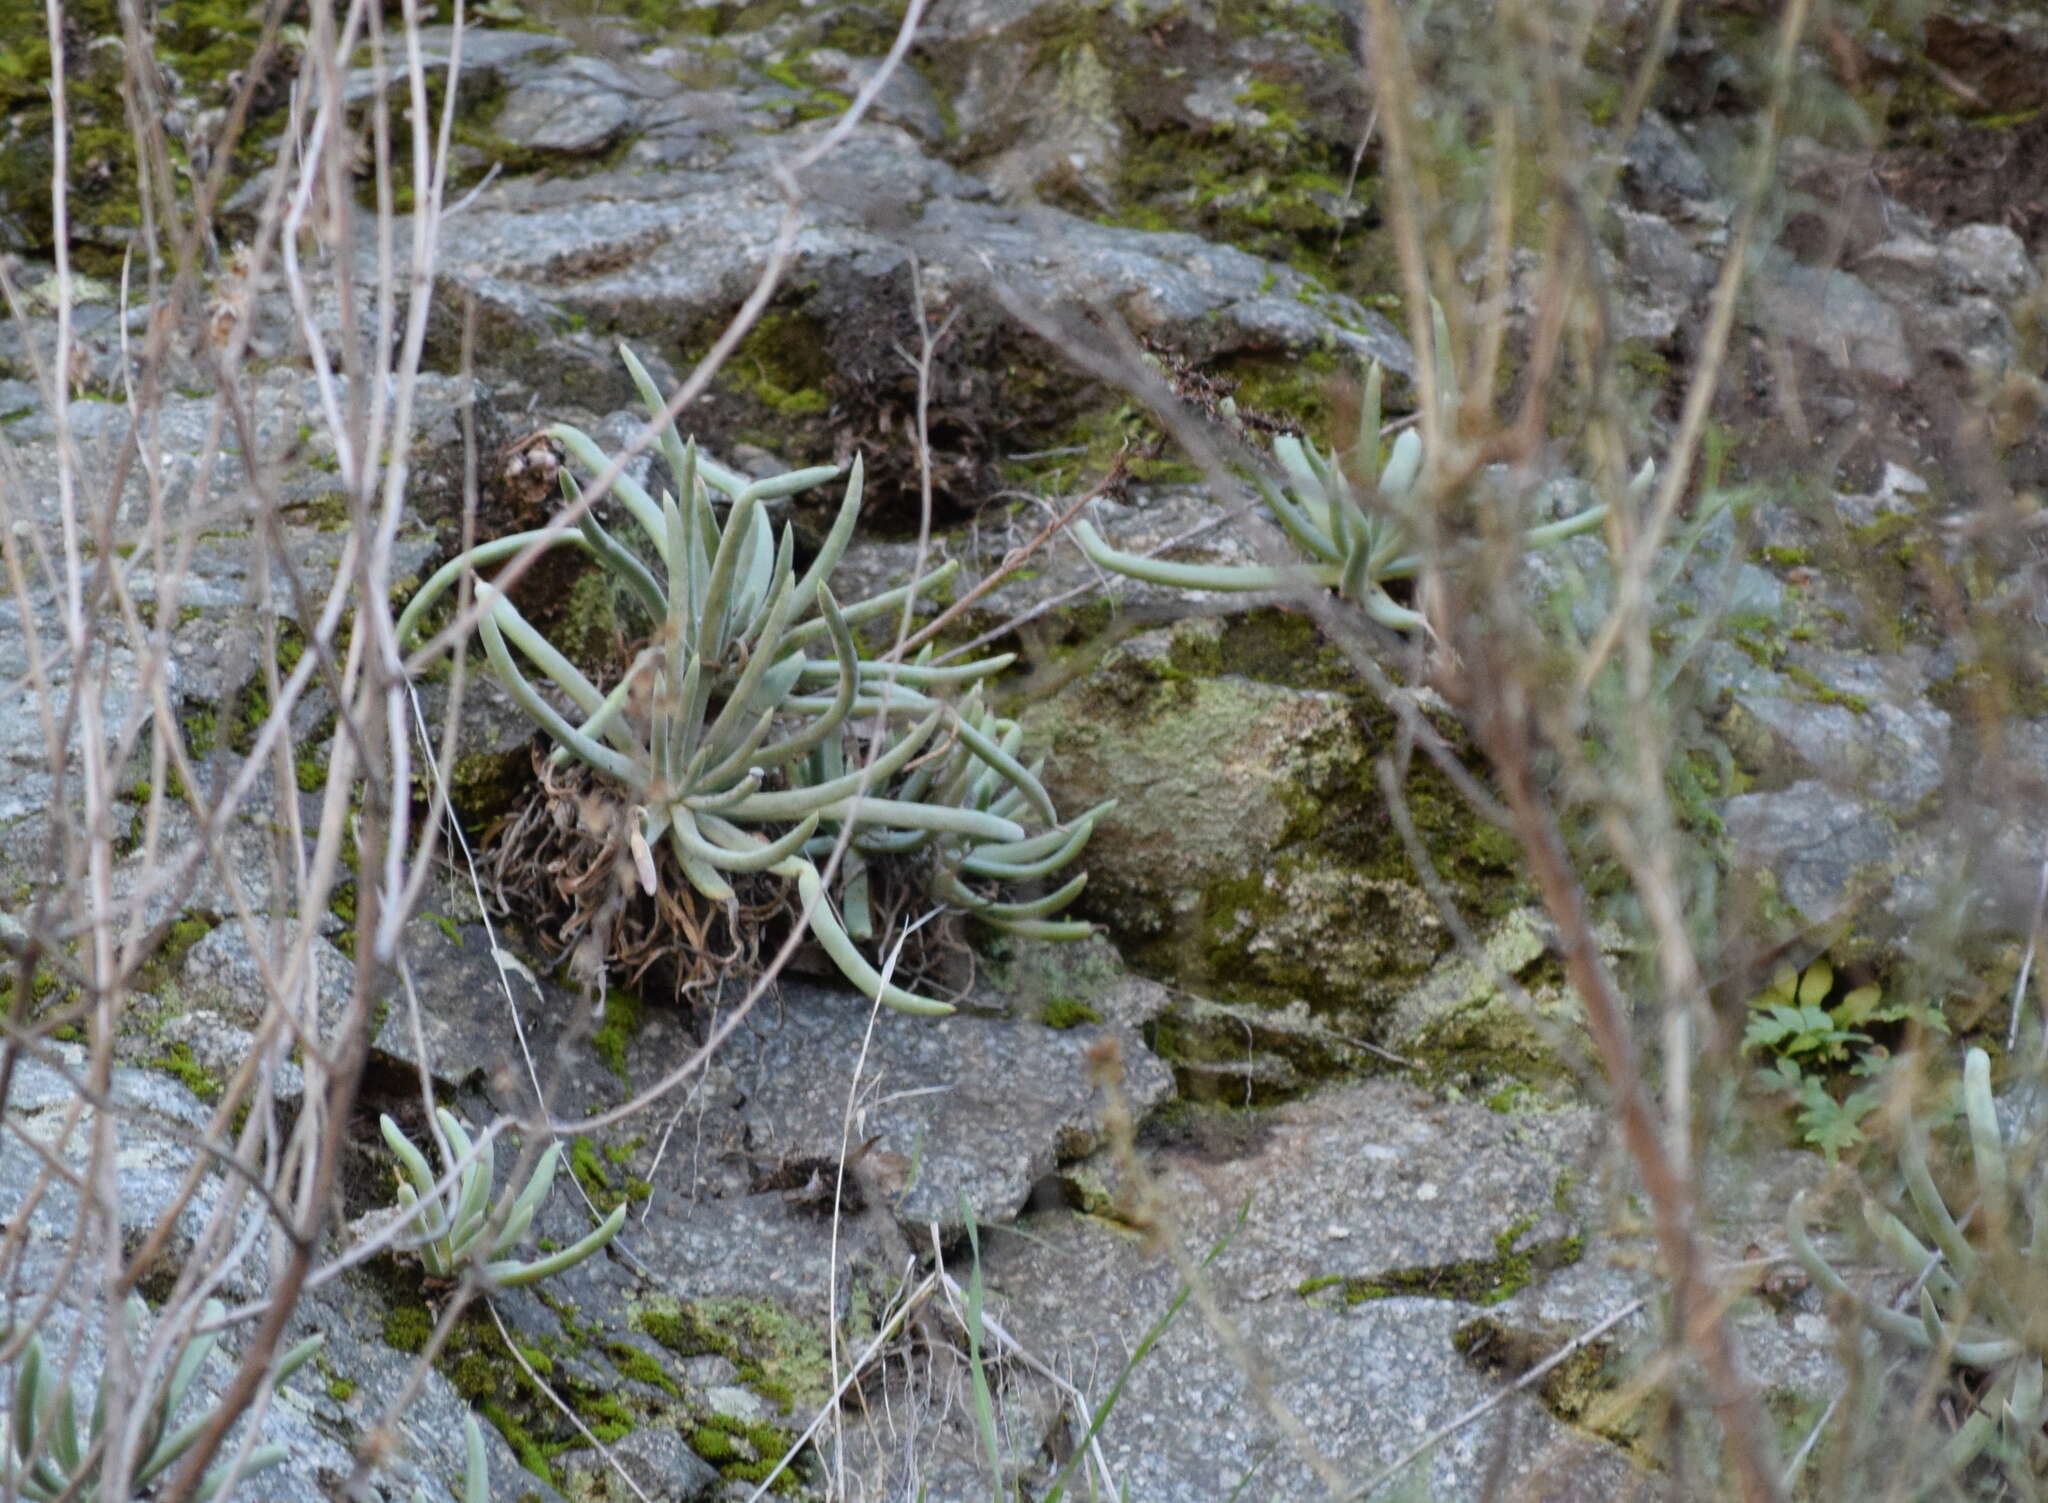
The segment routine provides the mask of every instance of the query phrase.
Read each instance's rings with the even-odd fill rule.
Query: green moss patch
[[[759,1484],[766,1479],[789,1449],[794,1434],[764,1423],[750,1423],[728,1415],[712,1415],[689,1432],[690,1447],[729,1481]],[[794,1466],[779,1473],[770,1491],[780,1494],[794,1493],[801,1484],[801,1475]]]
[[[1047,1027],[1063,1030],[1101,1022],[1101,1016],[1095,1008],[1078,998],[1062,996],[1048,1000],[1042,1010],[1041,1019]]]
[[[652,1195],[652,1186],[645,1180],[627,1173],[614,1160],[608,1164],[607,1157],[590,1138],[579,1136],[570,1143],[569,1168],[591,1201],[600,1211],[608,1213],[622,1203],[644,1201]]]
[[[713,402],[706,408],[716,427],[728,429],[737,438],[803,460],[833,451],[833,435],[825,419],[832,409],[836,366],[825,329],[798,305],[777,307],[764,314],[721,366],[713,382]],[[692,367],[709,349],[726,322],[721,316],[683,344],[679,354],[684,368]]]
[[[155,1061],[155,1066],[178,1080],[203,1102],[210,1104],[218,1100],[223,1092],[223,1084],[200,1065],[188,1045],[183,1042],[177,1042],[170,1045]]]
[[[1422,1297],[1454,1300],[1485,1306],[1501,1303],[1529,1285],[1537,1273],[1575,1264],[1583,1252],[1583,1239],[1575,1235],[1556,1238],[1524,1247],[1518,1244],[1539,1218],[1534,1213],[1517,1221],[1495,1238],[1493,1257],[1436,1265],[1425,1265],[1391,1270],[1368,1277],[1340,1275],[1315,1276],[1300,1282],[1296,1291],[1303,1299],[1330,1292],[1345,1306],[1394,1297]]]
[[[651,1302],[633,1315],[632,1326],[683,1357],[713,1354],[726,1357],[737,1366],[743,1385],[786,1410],[810,1410],[823,1403],[832,1390],[829,1352],[824,1330],[769,1301],[722,1297],[683,1303],[665,1300]]]
[[[619,1440],[644,1424],[657,1421],[685,1429],[697,1421],[681,1404],[683,1389],[650,1354],[621,1339],[608,1340],[575,1319],[573,1310],[542,1292],[543,1300],[561,1321],[558,1335],[521,1334],[517,1356],[507,1349],[488,1313],[473,1307],[453,1329],[435,1364],[460,1395],[497,1429],[528,1472],[559,1488],[556,1459],[589,1443],[540,1385],[544,1381],[600,1443]],[[436,1321],[410,1268],[386,1266],[393,1272],[383,1334],[387,1344],[406,1352],[424,1351]]]
[[[64,7],[65,90],[69,136],[68,209],[74,266],[98,275],[118,274],[126,241],[143,223],[137,155],[123,94],[125,39],[114,0],[75,0]],[[24,229],[30,254],[46,257],[53,249],[49,186],[53,163],[53,103],[48,86],[53,62],[43,5],[37,0],[0,0],[0,210]],[[190,98],[200,110],[227,109],[256,57],[264,9],[234,0],[164,0],[147,11],[151,24],[148,49],[162,101]],[[287,102],[278,81],[290,60],[273,52],[273,66],[255,88],[244,143],[262,141]],[[164,142],[177,192],[190,195],[190,168],[180,136],[166,131]],[[260,148],[244,145],[230,161],[227,190],[266,161]]]
[[[592,1034],[591,1043],[593,1049],[622,1084],[630,1086],[627,1064],[627,1048],[641,1029],[644,1009],[640,999],[632,993],[611,988],[605,994],[601,1026]]]

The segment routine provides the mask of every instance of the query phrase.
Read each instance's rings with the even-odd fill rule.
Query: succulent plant
[[[1253,483],[1279,525],[1308,561],[1302,563],[1261,566],[1179,564],[1113,549],[1087,520],[1075,521],[1072,534],[1090,559],[1101,566],[1140,580],[1176,588],[1216,591],[1268,591],[1314,587],[1336,589],[1381,624],[1402,632],[1427,628],[1421,613],[1395,602],[1385,584],[1414,576],[1422,563],[1413,543],[1412,502],[1424,459],[1421,438],[1412,428],[1402,432],[1383,453],[1380,436],[1383,368],[1375,361],[1367,372],[1358,427],[1349,444],[1325,454],[1305,439],[1278,434],[1271,449],[1285,480],[1255,473]],[[1596,504],[1566,518],[1526,530],[1522,541],[1533,550],[1598,527],[1608,508]],[[1434,320],[1442,403],[1447,411],[1458,405],[1447,330],[1440,309]],[[1631,482],[1631,495],[1641,495],[1654,477],[1654,465],[1647,461]]]
[[[979,684],[951,712],[952,741],[942,756],[929,756],[905,778],[896,796],[919,804],[999,819],[1039,819],[1046,827],[1041,833],[1010,842],[981,842],[956,830],[863,828],[852,833],[844,919],[851,936],[867,938],[859,886],[865,857],[929,852],[928,884],[932,895],[1001,931],[1029,938],[1073,940],[1093,931],[1087,922],[1053,919],[1085,889],[1086,875],[1076,876],[1048,895],[1020,902],[999,901],[968,886],[969,881],[1033,881],[1068,866],[1090,838],[1095,822],[1115,806],[1111,800],[1062,825],[1040,780],[1042,759],[1027,765],[1018,760],[1023,738],[1021,726],[984,708]],[[814,749],[805,778],[823,783],[844,774],[844,749],[836,742]],[[903,718],[922,717],[937,705],[912,689],[897,689],[887,712]],[[814,836],[807,854],[819,854],[831,847],[837,832],[827,826]]]
[[[437,1179],[426,1158],[387,1114],[379,1120],[384,1139],[402,1169],[397,1193],[401,1210],[410,1213],[418,1206],[421,1232],[412,1244],[429,1276],[441,1279],[455,1278],[472,1262],[482,1262],[484,1272],[496,1285],[514,1287],[534,1283],[577,1264],[609,1244],[625,1222],[626,1206],[620,1204],[599,1226],[572,1245],[529,1262],[500,1257],[524,1240],[550,1191],[561,1157],[560,1143],[550,1143],[526,1183],[501,1214],[491,1198],[496,1163],[491,1139],[486,1138],[479,1150],[461,1121],[445,1108],[436,1112],[452,1165],[468,1160],[457,1176],[452,1212],[434,1203]]]
[[[854,907],[866,857],[942,843],[990,868],[1025,865],[1021,852],[1058,848],[1069,862],[1085,841],[1088,821],[1062,825],[1036,776],[969,718],[931,694],[971,685],[1008,666],[1011,654],[948,667],[865,658],[852,630],[945,583],[954,564],[842,609],[827,584],[852,535],[862,496],[862,466],[855,460],[832,527],[808,569],[797,575],[793,530],[776,537],[763,505],[838,477],[824,466],[751,482],[704,457],[669,422],[659,442],[676,488],[658,499],[625,474],[612,487],[644,536],[646,555],[619,542],[587,511],[573,530],[562,525],[487,542],[449,561],[428,580],[400,618],[400,640],[410,640],[428,607],[467,572],[533,547],[565,544],[586,550],[645,612],[654,631],[615,685],[602,692],[494,587],[479,581],[479,628],[492,674],[557,743],[556,758],[577,758],[612,780],[637,813],[633,855],[642,886],[651,893],[659,877],[652,851],[665,840],[688,884],[711,902],[731,902],[734,874],[769,873],[796,884],[814,937],[861,991],[903,1011],[939,1014],[952,1009],[886,981],[864,957],[827,895],[815,861],[839,831],[851,830]],[[975,761],[1016,797],[943,797],[923,758]],[[601,473],[610,462],[589,436],[561,424],[549,431],[577,465]],[[665,407],[654,381],[628,350],[621,353],[652,414]],[[513,648],[572,703],[567,716],[526,677]],[[731,503],[722,523],[711,504],[714,491]],[[572,505],[579,489],[567,467],[561,479]]]
[[[105,1434],[111,1375],[102,1374],[86,1426],[81,1431],[72,1385],[49,1365],[39,1333],[30,1335],[21,1352],[14,1379],[5,1480],[7,1497],[24,1496],[45,1503],[60,1498],[86,1503],[99,1499],[106,1458],[103,1446],[120,1440]],[[219,1339],[210,1329],[182,1341],[161,1384],[140,1399],[146,1414],[126,1469],[130,1490],[140,1491],[185,1453],[217,1416],[210,1408],[174,1429],[172,1423]],[[266,1445],[253,1449],[237,1469],[225,1463],[207,1474],[194,1496],[201,1501],[218,1496],[232,1475],[244,1480],[287,1459],[282,1446]],[[273,1389],[318,1351],[324,1339],[316,1334],[288,1350],[269,1379]],[[148,1307],[138,1296],[130,1296],[124,1311],[131,1348],[140,1349]],[[217,1300],[202,1306],[200,1325],[215,1326],[225,1313]]]
[[[1961,1094],[1974,1176],[1974,1208],[1955,1191],[1965,1214],[1954,1214],[1929,1169],[1924,1130],[1918,1122],[1908,1123],[1899,1155],[1909,1220],[1866,1194],[1863,1215],[1879,1247],[1906,1279],[1911,1311],[1852,1287],[1819,1252],[1807,1234],[1805,1206],[1796,1198],[1786,1221],[1793,1252],[1820,1289],[1851,1306],[1871,1330],[1929,1353],[1952,1368],[1976,1371],[1985,1382],[1972,1411],[1950,1440],[1940,1464],[1951,1477],[1987,1453],[1995,1458],[2022,1497],[2038,1498],[2048,1467],[2048,1392],[2044,1392],[2043,1341],[2038,1309],[2048,1286],[2048,1209],[2016,1174],[1992,1103],[1989,1056],[1974,1047],[1966,1055]]]

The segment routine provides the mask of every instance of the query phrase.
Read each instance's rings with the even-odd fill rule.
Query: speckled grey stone
[[[1495,1387],[1457,1352],[1451,1337],[1479,1311],[1460,1300],[1398,1297],[1348,1304],[1320,1280],[1363,1278],[1498,1256],[1497,1241],[1514,1228],[1523,1247],[1566,1236],[1578,1223],[1560,1208],[1560,1177],[1584,1172],[1599,1131],[1590,1112],[1504,1118],[1475,1105],[1445,1106],[1402,1084],[1379,1082],[1333,1090],[1272,1112],[1238,1158],[1191,1148],[1161,1150],[1150,1159],[1152,1201],[1172,1215],[1170,1234],[1196,1260],[1224,1242],[1205,1275],[1217,1308],[1336,1473],[1354,1484]],[[1320,1497],[1322,1488],[1256,1400],[1238,1358],[1193,1304],[1135,1368],[1100,1438],[1112,1471],[1133,1498],[1191,1500],[1221,1497],[1253,1470],[1259,1497]],[[1174,1266],[1130,1233],[1103,1219],[1054,1210],[984,1234],[983,1260],[995,1317],[1030,1350],[1100,1398],[1143,1333],[1165,1312],[1180,1280]],[[1526,1396],[1445,1444],[1428,1463],[1440,1498],[1475,1497],[1499,1447],[1511,1479],[1540,1471],[1576,1438]],[[1612,1486],[1629,1468],[1610,1452],[1590,1473]],[[1051,1470],[1040,1456],[1022,1468],[1042,1482]]]
[[[1058,1031],[1033,1022],[966,1016],[927,1021],[883,1014],[869,1035],[868,1007],[840,991],[799,983],[783,987],[779,1005],[759,1010],[722,1055],[745,1099],[738,1118],[750,1143],[788,1159],[836,1161],[846,1139],[849,1102],[853,1103],[852,1141],[870,1145],[869,1153],[900,1156],[913,1176],[892,1210],[908,1228],[936,1221],[947,1236],[960,1227],[963,1196],[980,1221],[1002,1220],[1022,1209],[1034,1184],[1064,1158],[1090,1153],[1100,1142],[1102,1107],[1090,1082],[1087,1054],[1098,1043],[1115,1036],[1123,1056],[1122,1088],[1133,1111],[1144,1112],[1171,1093],[1171,1075],[1134,1034],[1093,1025]]]
[[[1735,710],[1755,723],[1772,744],[1765,758],[1777,767],[1789,763],[1847,795],[1872,798],[1894,814],[1908,813],[1941,787],[1949,774],[1951,717],[1924,697],[1925,675],[1908,657],[1883,661],[1864,655],[1814,651],[1801,645],[1787,655],[1800,678],[1780,677],[1769,687],[1738,688],[1731,698]]]
[[[1909,380],[1916,366],[1897,310],[1849,272],[1820,270],[1780,259],[1761,273],[1751,292],[1759,324],[1779,335],[1813,348],[1840,369],[1875,375],[1891,381]]]
[[[490,126],[492,134],[511,144],[532,150],[579,154],[602,151],[632,127],[647,108],[636,80],[616,66],[596,58],[576,57],[522,79],[508,92]]]
[[[1774,874],[1780,896],[1804,919],[1814,923],[1836,916],[1853,897],[1883,888],[1890,878],[1897,837],[1890,821],[1864,802],[1810,778],[1774,792],[1737,795],[1726,802],[1725,815],[1728,832],[1734,844],[1736,869]]]

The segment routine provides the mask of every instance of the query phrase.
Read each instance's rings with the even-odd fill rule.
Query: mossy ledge
[[[759,1483],[789,1449],[796,1432],[768,1422],[743,1422],[708,1410],[701,1399],[692,1399],[682,1372],[640,1343],[587,1322],[569,1302],[541,1289],[539,1298],[558,1321],[555,1333],[535,1334],[545,1317],[522,1323],[517,1358],[508,1350],[486,1311],[472,1308],[456,1326],[435,1364],[465,1401],[492,1425],[528,1471],[552,1487],[575,1492],[576,1479],[563,1474],[562,1458],[586,1448],[589,1442],[539,1385],[544,1382],[599,1442],[614,1442],[644,1426],[657,1425],[691,1438],[702,1456],[729,1480]],[[653,1306],[636,1313],[632,1324],[680,1356],[713,1352],[730,1357],[739,1369],[738,1381],[787,1413],[791,1405],[791,1383],[769,1375],[785,1367],[785,1357],[764,1340],[761,1359],[746,1354],[774,1323],[765,1317],[749,1319],[739,1301],[732,1308]],[[387,1345],[410,1354],[423,1351],[437,1323],[429,1289],[410,1265],[384,1258],[374,1263],[389,1299],[381,1332]],[[776,1493],[795,1492],[807,1474],[801,1465],[777,1478]],[[808,1368],[808,1354],[791,1371]]]

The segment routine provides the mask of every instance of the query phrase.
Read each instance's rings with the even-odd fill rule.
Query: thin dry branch
[[[1674,1289],[1679,1335],[1702,1364],[1712,1406],[1723,1428],[1727,1450],[1747,1503],[1783,1503],[1781,1475],[1754,1387],[1742,1373],[1732,1337],[1722,1317],[1722,1301],[1698,1241],[1696,1189],[1674,1163],[1646,1088],[1631,1024],[1631,1008],[1607,969],[1579,881],[1547,800],[1536,783],[1532,709],[1516,666],[1498,660],[1496,644],[1483,640],[1464,644],[1478,687],[1475,733],[1492,762],[1539,892],[1555,925],[1568,977],[1583,1001],[1623,1138],[1652,1205],[1659,1248]]]

